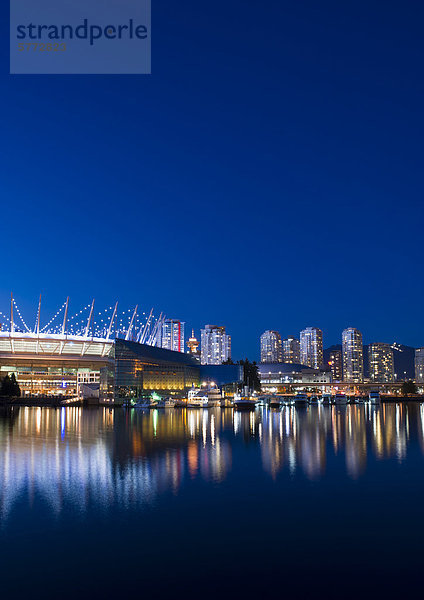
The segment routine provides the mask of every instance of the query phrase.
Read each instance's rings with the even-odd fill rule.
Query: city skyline
[[[149,342],[163,348],[183,352],[189,352],[188,339],[185,335],[186,322],[180,319],[169,318],[161,312],[159,315],[137,304],[132,308],[122,311],[118,302],[106,307],[97,306],[94,312],[95,298],[83,307],[77,307],[76,313],[66,319],[67,332],[71,334],[79,328],[82,332],[86,327],[88,314],[90,325],[90,334],[100,337],[105,336],[112,316],[115,325],[110,328],[109,335],[115,332],[116,336],[132,333],[130,339],[143,343],[145,338],[141,339],[141,331],[146,323],[150,324],[149,333],[157,332]],[[25,313],[12,294],[9,298],[9,308],[0,312],[0,330],[7,331],[10,327],[11,309],[13,309],[15,331],[35,331],[39,320],[40,333],[51,324],[50,332],[59,332],[64,324],[63,315],[75,307],[68,296],[61,306],[56,306],[51,315],[42,304],[40,295],[36,310],[33,305],[30,313]],[[275,362],[300,362],[301,347],[300,339],[307,331],[318,332],[320,337],[320,357],[323,350],[330,350],[343,344],[343,332],[350,330],[358,331],[362,337],[364,332],[354,327],[345,327],[339,334],[339,339],[328,341],[323,331],[316,327],[303,327],[297,335],[281,334],[279,330],[267,330],[259,336],[259,340],[266,334],[273,334],[279,341],[279,358]],[[394,346],[399,343],[412,348],[423,348],[424,344],[410,346],[401,340],[384,341],[364,338],[362,342],[363,346]],[[196,337],[195,331],[199,332],[197,345],[200,347],[201,330],[208,326],[225,331],[228,324],[201,325],[198,329],[190,325],[187,329],[192,331],[192,336]],[[237,359],[246,357],[263,362],[259,343],[256,353],[249,355],[242,349]],[[31,324],[36,317],[36,328],[28,328],[27,322]],[[231,349],[233,345],[232,336],[229,336]],[[299,355],[299,360],[294,360]],[[158,327],[155,331],[155,323]]]
[[[6,305],[11,286],[26,310],[42,291],[46,309],[53,310],[69,292],[69,279],[78,281],[72,294],[76,305],[84,305],[93,295],[100,306],[109,302],[112,294],[126,307],[140,302],[176,317],[198,332],[205,322],[226,324],[232,330],[234,355],[257,356],[257,337],[268,328],[291,334],[314,322],[329,343],[338,343],[339,332],[351,324],[364,332],[365,340],[398,341],[416,347],[424,342],[424,327],[419,300],[423,290],[421,271],[422,180],[419,159],[424,129],[420,78],[423,51],[417,17],[414,24],[393,5],[386,6],[383,20],[379,3],[367,2],[359,18],[347,5],[325,6],[318,12],[310,1],[304,6],[270,0],[258,24],[257,10],[245,3],[230,3],[226,20],[217,8],[208,7],[199,26],[198,5],[188,1],[187,10],[169,19],[166,5],[155,6],[155,19],[161,23],[161,36],[152,36],[153,75],[115,77],[60,76],[60,92],[54,76],[7,76],[6,55],[2,56],[4,92],[0,101],[7,145],[2,164],[2,221],[17,225],[3,228],[0,247],[7,260],[0,305]],[[370,256],[383,257],[377,270],[371,269]],[[398,280],[415,282],[394,294]],[[353,245],[345,242],[351,231],[361,235]],[[0,23],[3,39],[8,39],[7,18]],[[241,11],[245,19],[240,29],[232,27]],[[209,285],[199,301],[198,286],[206,281]],[[193,44],[199,47],[199,60],[193,61]],[[352,34],[341,35],[349,22]],[[384,40],[398,40],[396,49]],[[216,51],[217,30],[222,50]],[[245,40],[256,39],[255,50]],[[328,245],[335,250],[330,259]]]

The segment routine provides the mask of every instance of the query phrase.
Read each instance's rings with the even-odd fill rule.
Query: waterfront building
[[[340,382],[343,380],[342,357],[342,352],[339,350],[334,350],[330,352],[329,359],[329,364],[332,376],[333,382]]]
[[[300,341],[293,336],[289,336],[289,337],[283,340],[282,343],[283,363],[301,363],[300,356]]]
[[[87,321],[79,331],[73,329],[74,317],[68,318],[68,299],[45,327],[40,324],[40,299],[34,330],[27,326],[12,296],[8,328],[2,327],[0,331],[0,378],[14,374],[20,388],[22,397],[63,396],[79,397],[83,386],[89,386],[106,389],[104,382],[114,367],[114,340],[111,335],[111,327],[107,325],[102,329],[92,328],[92,317],[94,302],[86,307]]]
[[[184,327],[185,323],[179,320],[171,319],[165,319],[162,325],[161,336],[161,346],[162,348],[179,352],[184,352]]]
[[[238,385],[244,380],[243,366],[237,365],[219,365],[212,367],[201,367],[199,359],[183,351],[183,323],[171,319],[164,329],[162,319],[157,319],[155,326],[151,327],[152,310],[143,326],[137,326],[137,307],[133,310],[122,313],[126,317],[117,317],[118,303],[100,312],[94,313],[94,301],[68,318],[68,298],[45,326],[40,323],[40,300],[34,328],[29,329],[12,296],[11,300],[10,319],[1,314],[8,323],[0,329],[0,381],[7,375],[14,376],[24,397],[36,396],[84,398],[91,402],[122,402],[124,398],[135,398],[155,392],[184,397],[187,390],[203,381],[213,381],[220,387]],[[222,353],[223,361],[230,357],[230,337],[225,335],[225,328],[217,328],[223,330]],[[170,344],[176,345],[177,351],[159,347],[168,334],[171,338]],[[198,348],[198,341],[192,335],[192,350]],[[165,336],[162,340],[159,332],[164,332]]]
[[[356,328],[351,327],[346,329],[342,333],[343,370],[343,381],[351,383],[362,383],[364,371],[363,368],[363,350],[362,333]]]
[[[320,329],[313,327],[309,327],[300,332],[300,362],[305,365],[316,369],[321,367],[323,363],[323,337],[322,332]]]
[[[117,403],[129,398],[136,399],[153,392],[183,395],[193,386],[200,386],[200,366],[197,360],[188,354],[120,339],[115,339],[115,379],[114,384]]]
[[[258,366],[258,372],[261,383],[262,390],[270,392],[284,392],[291,384],[303,384],[306,386],[312,386],[315,384],[321,384],[320,387],[324,389],[326,385],[330,385],[332,381],[331,373],[322,369],[315,369],[307,367],[303,364],[287,363],[275,364],[277,363],[260,363]]]
[[[261,335],[260,340],[261,362],[278,363],[283,362],[282,353],[282,345],[280,333],[276,331],[268,330]]]
[[[188,341],[187,340],[187,345],[189,349],[188,352],[192,355],[200,359],[199,342],[197,339],[194,334],[194,330],[192,330],[192,334]]]
[[[420,384],[424,383],[424,347],[415,349],[415,379],[416,383]]]
[[[204,329],[201,330],[201,364],[216,365],[221,364],[231,358],[231,337],[226,334],[226,330],[224,326],[206,325]]]
[[[371,343],[368,348],[369,370],[371,381],[381,383],[392,383],[394,380],[394,363],[393,350],[389,344],[385,343]]]

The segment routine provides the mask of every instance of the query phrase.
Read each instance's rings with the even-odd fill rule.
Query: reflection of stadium
[[[127,411],[107,409],[86,409],[71,407],[57,409],[12,407],[0,414],[0,521],[7,518],[16,502],[26,497],[32,503],[34,494],[56,514],[73,504],[81,512],[93,507],[107,509],[115,507],[125,508],[146,506],[154,502],[158,495],[169,490],[177,493],[186,475],[219,482],[225,478],[231,465],[231,445],[221,437],[222,425],[218,411],[203,412],[182,410],[175,414],[152,412],[135,414],[131,419]]]
[[[365,471],[368,461],[392,457],[403,460],[410,446],[424,450],[424,412],[418,404],[376,406],[311,407],[304,411],[290,406],[278,411],[266,409],[249,413],[239,413],[226,409],[162,411],[134,411],[69,407],[60,409],[5,407],[0,412],[0,520],[8,517],[15,503],[26,498],[31,504],[35,497],[57,514],[73,505],[83,512],[93,507],[108,510],[118,506],[123,508],[147,506],[168,490],[177,493],[188,477],[218,483],[230,476],[233,469],[237,478],[241,469],[256,463],[255,454],[261,457],[263,470],[273,478],[286,475],[291,478],[297,473],[304,473],[310,480],[324,475],[328,462],[337,463],[350,477],[357,478]],[[244,447],[250,446],[246,454],[240,451],[240,441]]]

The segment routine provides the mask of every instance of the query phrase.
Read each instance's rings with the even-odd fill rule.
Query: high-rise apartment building
[[[393,351],[389,343],[373,343],[369,345],[368,353],[370,377],[371,381],[381,383],[392,383],[394,380],[394,362]]]
[[[339,350],[334,350],[330,352],[329,359],[329,364],[332,376],[332,382],[342,382],[343,378],[342,356],[342,352]]]
[[[359,383],[363,382],[363,350],[362,333],[355,328],[347,328],[342,332],[343,372],[343,381],[351,383]]]
[[[415,349],[415,380],[418,385],[424,383],[424,347]]]
[[[231,358],[231,336],[226,334],[226,330],[224,326],[206,325],[204,329],[201,330],[201,364],[221,364],[230,358]]]
[[[282,345],[283,363],[300,363],[300,341],[293,336],[290,336],[282,341]]]
[[[323,363],[323,337],[322,332],[319,328],[309,327],[300,332],[300,363],[313,368],[320,368]]]
[[[282,345],[280,333],[276,331],[268,330],[261,335],[260,340],[261,362],[274,363],[278,363],[282,362]]]
[[[161,340],[161,347],[164,348],[180,352],[185,352],[184,345],[184,322],[177,320],[171,319],[167,319],[162,323]]]

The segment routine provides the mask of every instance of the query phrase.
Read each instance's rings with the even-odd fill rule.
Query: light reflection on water
[[[92,506],[105,511],[114,506],[124,509],[152,505],[163,492],[177,494],[185,481],[200,479],[216,486],[231,478],[231,473],[247,462],[246,450],[250,450],[248,460],[258,459],[266,476],[274,480],[281,476],[305,476],[312,481],[325,477],[335,460],[349,478],[359,479],[371,461],[406,461],[410,447],[417,447],[422,455],[424,448],[424,419],[423,404],[400,404],[332,406],[316,406],[305,409],[285,407],[278,411],[262,408],[250,413],[235,412],[231,409],[149,411],[69,408],[54,409],[18,408],[3,410],[0,417],[0,518],[4,523],[17,502],[23,499],[31,505],[35,493],[53,514],[59,515],[69,503],[82,513]]]

